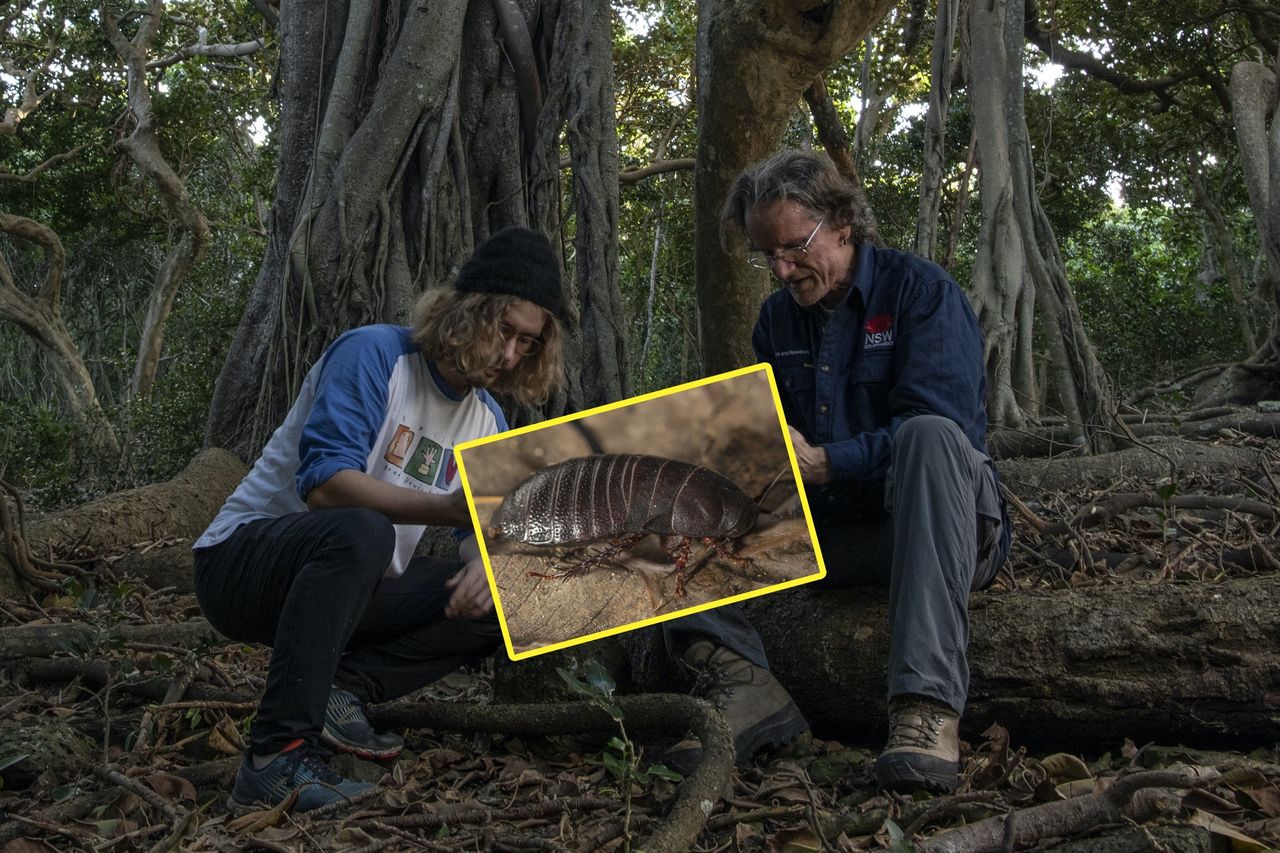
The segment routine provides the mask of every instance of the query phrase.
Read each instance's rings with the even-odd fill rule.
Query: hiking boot
[[[959,758],[958,713],[944,704],[928,698],[914,695],[902,695],[890,701],[890,729],[887,745],[875,762],[876,776],[881,786],[888,789],[908,792],[923,788],[937,792],[950,793],[958,784]]]
[[[736,761],[739,766],[746,765],[758,751],[768,746],[786,743],[808,731],[808,724],[789,694],[768,670],[753,664],[727,648],[703,640],[693,644],[683,655],[683,664],[696,674],[692,695],[706,699],[718,708],[733,733]],[[701,747],[696,738],[690,736],[672,746],[662,757],[666,765],[687,776],[701,761]]]
[[[329,697],[321,739],[339,751],[352,753],[361,758],[372,760],[389,760],[398,756],[404,745],[403,739],[392,733],[376,733],[367,719],[363,703],[351,692],[334,686]]]
[[[227,805],[229,810],[237,814],[273,807],[284,801],[295,790],[300,792],[293,811],[303,812],[377,788],[375,784],[347,780],[330,767],[325,758],[310,745],[300,740],[287,747],[262,769],[255,769],[253,756],[248,750],[243,755]]]

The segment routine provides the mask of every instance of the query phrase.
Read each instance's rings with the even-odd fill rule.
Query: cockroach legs
[[[588,556],[577,564],[566,569],[552,574],[545,574],[529,571],[528,576],[544,579],[565,579],[582,574],[592,568],[601,567],[611,565],[618,554],[628,551],[637,544],[644,534],[630,534],[607,546],[596,554]]]
[[[745,570],[754,566],[752,559],[741,557],[729,550],[727,545],[724,540],[718,540],[711,537],[706,537],[703,541],[714,549],[717,554],[725,558],[734,564],[739,570]]]
[[[685,567],[689,561],[692,538],[688,536],[682,536],[676,552],[675,573],[676,578],[675,595],[681,598],[685,596]]]

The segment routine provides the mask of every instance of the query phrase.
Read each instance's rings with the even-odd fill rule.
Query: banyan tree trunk
[[[281,12],[281,157],[268,249],[214,395],[205,440],[251,459],[281,420],[303,376],[328,343],[348,328],[374,322],[406,323],[417,293],[450,282],[477,242],[505,226],[522,225],[542,230],[563,247],[562,226],[573,220],[571,296],[582,318],[571,330],[570,388],[549,406],[552,414],[614,400],[627,393],[624,326],[617,283],[617,145],[613,114],[611,13],[604,0],[380,0],[361,4],[331,0],[323,5],[285,4]],[[571,193],[561,186],[561,144],[569,149]]]

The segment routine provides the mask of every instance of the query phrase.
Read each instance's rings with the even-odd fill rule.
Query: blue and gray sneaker
[[[232,813],[241,814],[275,806],[282,802],[295,790],[300,793],[293,810],[303,812],[374,789],[377,785],[345,779],[330,766],[322,755],[305,742],[295,741],[262,769],[255,769],[252,755],[247,750],[243,755],[227,805]]]
[[[324,728],[321,736],[323,741],[340,751],[352,753],[361,758],[372,760],[389,760],[398,756],[404,745],[403,739],[392,733],[376,733],[367,719],[363,703],[351,692],[335,686],[331,691],[327,705]]]

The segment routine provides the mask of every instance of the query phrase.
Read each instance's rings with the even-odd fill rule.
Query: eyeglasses
[[[541,348],[543,342],[540,337],[522,333],[518,333],[516,329],[505,323],[499,323],[499,333],[505,345],[514,338],[516,352],[522,356],[527,356],[537,353]]]
[[[773,255],[768,255],[761,252],[752,253],[746,261],[753,268],[764,270],[771,270],[780,261],[786,261],[793,264],[799,263],[807,254],[808,248],[825,221],[825,215],[819,221],[809,236],[803,244],[782,249]]]

